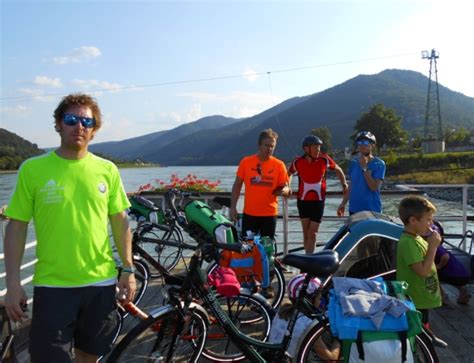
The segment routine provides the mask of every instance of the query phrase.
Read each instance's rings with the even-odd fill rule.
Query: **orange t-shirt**
[[[251,155],[243,158],[240,163],[237,172],[237,176],[243,180],[245,186],[244,213],[253,216],[276,216],[278,212],[277,196],[272,193],[278,187],[284,186],[288,181],[288,176],[285,164],[280,160],[272,156],[269,160],[263,162],[255,155]]]

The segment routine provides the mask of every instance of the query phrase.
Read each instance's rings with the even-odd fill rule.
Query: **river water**
[[[220,188],[224,191],[230,191],[235,178],[236,166],[202,166],[186,167],[172,167],[128,168],[120,169],[123,182],[126,192],[136,192],[141,184],[154,183],[157,179],[169,182],[171,174],[175,174],[182,179],[189,174],[195,175],[199,178],[205,178],[211,181],[220,180]],[[7,204],[15,186],[16,178],[16,173],[0,174],[0,206]],[[448,216],[462,216],[461,200],[452,202],[431,198],[432,202],[437,206],[439,215]],[[318,236],[318,241],[327,241],[343,222],[343,219],[334,221],[322,221],[321,232]],[[383,195],[383,213],[393,216],[397,216],[397,207],[402,195]],[[340,202],[340,195],[327,198],[324,216],[335,216],[337,207]],[[298,221],[294,221],[289,224],[291,234],[289,240],[301,241],[300,230],[300,225]],[[443,225],[447,233],[461,233],[461,222],[444,222]],[[328,179],[328,190],[335,191],[341,191],[339,181],[335,179]],[[296,203],[293,199],[289,201],[289,214],[297,215]],[[28,241],[35,240],[34,227],[30,225],[28,236]],[[26,251],[24,260],[33,258],[34,251],[31,249]],[[3,233],[0,233],[0,252],[3,252]],[[297,178],[293,178],[292,188],[297,190]],[[0,274],[4,272],[3,260],[0,260]],[[474,208],[468,207],[468,215],[474,215]],[[467,225],[469,229],[474,230],[474,222]],[[4,279],[0,280],[0,290],[4,286]],[[281,232],[276,240],[281,239]],[[239,204],[240,211],[243,205]]]

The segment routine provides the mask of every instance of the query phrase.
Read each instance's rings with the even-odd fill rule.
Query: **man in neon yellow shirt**
[[[135,293],[135,281],[131,248],[131,235],[125,211],[130,206],[123,188],[118,170],[114,164],[88,152],[88,145],[101,125],[101,113],[98,105],[92,97],[82,94],[73,94],[63,98],[54,113],[56,131],[60,134],[61,144],[57,150],[25,161],[20,168],[16,187],[5,213],[11,220],[7,226],[4,241],[4,246],[7,289],[5,304],[8,315],[15,321],[21,321],[25,316],[21,307],[27,302],[27,297],[20,283],[20,268],[25,245],[29,220],[34,219],[37,242],[36,254],[38,259],[33,279],[34,289],[33,312],[30,337],[30,353],[32,362],[71,362],[75,355],[75,362],[96,362],[97,357],[108,352],[113,338],[112,334],[116,323],[116,285],[119,290],[119,296],[131,301]],[[108,220],[124,268],[118,283],[116,267],[108,235]]]

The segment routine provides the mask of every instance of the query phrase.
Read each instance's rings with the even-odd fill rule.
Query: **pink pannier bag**
[[[218,293],[224,296],[229,297],[235,296],[239,294],[241,285],[240,284],[235,273],[231,268],[219,266],[208,276],[208,284],[211,286],[215,286]]]

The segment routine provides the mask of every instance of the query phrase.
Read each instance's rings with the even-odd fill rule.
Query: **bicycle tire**
[[[114,344],[118,339],[120,335],[123,325],[123,314],[120,308],[116,310],[117,321],[117,325],[116,325],[113,337],[112,344]],[[97,362],[101,362],[104,357],[104,355],[102,355],[98,357]]]
[[[141,322],[131,330],[113,350],[108,358],[107,362],[124,362],[131,363],[148,361],[178,363],[197,362],[202,351],[207,335],[207,326],[206,319],[200,314],[194,311],[190,311],[189,320],[186,321],[185,330],[177,333],[176,328],[182,321],[181,312],[171,307],[172,310],[166,310]],[[165,359],[170,355],[170,360]],[[171,340],[176,339],[174,343]]]
[[[268,303],[273,309],[277,309],[283,300],[286,289],[286,283],[284,273],[282,268],[279,264],[275,263],[274,268],[271,269],[270,275],[271,285],[271,289],[274,293],[273,297],[266,298]],[[207,270],[208,275],[212,273],[219,265],[215,262],[211,263]]]
[[[342,344],[340,341],[341,347],[338,360],[330,359],[328,356],[324,357],[313,348],[317,340],[323,338],[326,342],[326,344],[337,339],[332,336],[328,320],[325,320],[315,325],[302,339],[297,354],[297,358],[295,362],[300,363],[316,362],[339,361],[343,361],[342,352]],[[429,337],[423,332],[416,336],[416,351],[413,353],[415,362],[424,363],[440,363],[434,347]]]
[[[220,303],[224,311],[230,318],[234,324],[241,332],[258,340],[267,341],[271,326],[271,318],[267,306],[254,296],[246,294],[241,294],[234,297],[225,297],[217,294],[216,298]],[[207,340],[202,355],[212,362],[237,362],[245,359],[244,355],[237,346],[233,343],[214,317],[208,311],[211,322],[208,333]]]
[[[168,271],[172,271],[178,264],[182,257],[183,247],[167,246],[159,241],[171,241],[181,245],[184,241],[181,231],[177,228],[173,228],[172,230],[165,231],[155,228],[143,236],[144,237],[152,238],[157,240],[156,242],[146,241],[140,241],[133,242],[138,244],[147,254],[149,256]],[[147,262],[151,278],[157,278],[161,277],[161,273],[150,263]],[[145,256],[142,256],[145,260],[146,262]]]

